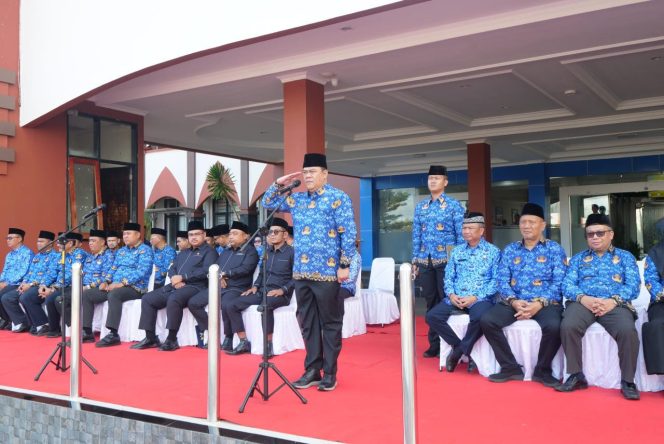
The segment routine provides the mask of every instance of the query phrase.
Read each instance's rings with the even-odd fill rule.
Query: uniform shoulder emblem
[[[338,199],[334,201],[331,206],[332,206],[333,210],[334,209],[338,208],[341,204],[341,200],[339,199]]]
[[[620,262],[621,260],[619,256],[615,255],[614,255],[612,259],[612,263],[615,264],[621,263]]]
[[[293,207],[295,206],[295,201],[293,197],[291,196],[289,196],[286,200],[287,205],[292,208]]]

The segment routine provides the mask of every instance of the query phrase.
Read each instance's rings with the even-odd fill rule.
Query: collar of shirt
[[[606,252],[603,254],[615,255],[617,252],[614,246],[612,245],[610,245]],[[592,255],[598,257],[600,257],[598,253],[595,251],[589,248],[586,251],[587,254]]]
[[[325,183],[325,184],[316,190],[312,191],[307,191],[308,196],[311,197],[315,197],[321,195],[325,193],[329,187],[329,183]]]
[[[447,197],[446,197],[445,193],[441,193],[441,195],[436,199],[434,199],[432,195],[430,195],[430,199],[428,201],[429,203],[433,203],[434,200],[436,200],[440,203],[443,203]]]
[[[544,238],[540,238],[536,244],[534,245],[533,249],[538,246],[541,245],[545,245],[547,241],[548,240]],[[527,248],[525,244],[525,239],[522,239],[520,242],[522,248]]]

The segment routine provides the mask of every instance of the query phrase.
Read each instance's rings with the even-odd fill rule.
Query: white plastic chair
[[[361,271],[357,278],[355,295],[344,300],[344,313],[342,331],[342,338],[348,338],[357,335],[366,334],[366,322],[363,307],[361,292]]]
[[[394,258],[375,258],[372,262],[369,285],[368,289],[361,290],[361,296],[365,318],[367,324],[389,324],[399,319],[400,315],[398,306],[394,291],[395,281],[394,283],[395,263]]]
[[[277,355],[298,349],[304,349],[304,343],[296,315],[297,303],[295,294],[292,294],[289,306],[279,307],[273,311],[274,319],[274,328],[272,340],[274,354]],[[257,311],[258,305],[252,305],[243,311],[242,314],[246,334],[248,339],[251,343],[251,354],[263,354],[263,339],[262,320],[261,313]],[[234,335],[234,347],[239,341],[236,334]]]

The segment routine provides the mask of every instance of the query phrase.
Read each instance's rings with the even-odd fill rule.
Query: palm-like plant
[[[226,200],[230,206],[235,216],[236,220],[240,220],[240,218],[236,208],[235,201],[232,197],[235,193],[234,187],[235,179],[231,171],[225,167],[218,161],[209,168],[206,178],[208,192],[209,192],[214,200]]]

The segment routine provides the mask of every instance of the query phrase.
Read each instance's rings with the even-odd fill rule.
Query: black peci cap
[[[123,227],[123,231],[134,231],[141,232],[141,228],[140,224],[136,223],[128,222],[129,223],[125,223]]]
[[[320,167],[327,170],[326,156],[324,154],[316,153],[308,153],[304,155],[303,168],[312,167]]]
[[[604,214],[594,213],[587,216],[585,227],[593,225],[604,225],[612,228],[611,222],[608,216]]]
[[[527,215],[531,215],[539,217],[544,220],[545,219],[544,215],[544,211],[542,207],[540,205],[533,203],[528,202],[524,205],[522,209],[521,216]]]
[[[238,221],[234,221],[231,226],[230,228],[231,230],[235,229],[240,230],[248,234],[249,234],[249,229],[247,225],[242,222]]]
[[[55,234],[52,232],[43,230],[39,232],[38,238],[51,240],[51,241],[55,239]]]

